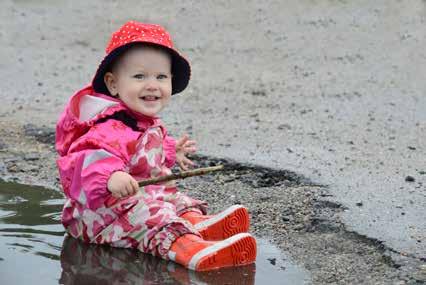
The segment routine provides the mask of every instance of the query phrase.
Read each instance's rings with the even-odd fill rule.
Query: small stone
[[[426,281],[426,265],[420,265],[415,273],[413,277],[418,281],[422,282]]]
[[[19,196],[15,196],[8,200],[8,203],[16,204],[21,203],[29,201],[28,200]]]
[[[293,227],[294,230],[299,231],[305,228],[305,225],[303,224],[299,224],[301,223],[297,224]]]
[[[28,153],[30,154],[26,154],[24,157],[25,160],[30,161],[39,160],[40,158],[38,153]]]
[[[267,260],[273,265],[275,266],[276,264],[276,258],[268,258]]]
[[[416,179],[412,176],[408,175],[407,177],[406,175],[405,181],[408,182],[414,182],[415,180]]]
[[[7,170],[10,172],[15,173],[15,172],[19,172],[19,167],[18,169],[17,165],[14,164],[12,165],[7,166]]]
[[[7,144],[0,140],[0,150],[6,149],[7,148]]]
[[[290,130],[291,128],[292,127],[288,124],[282,124],[278,126],[277,129],[281,130],[285,129]]]

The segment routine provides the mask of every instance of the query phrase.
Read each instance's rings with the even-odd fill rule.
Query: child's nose
[[[158,88],[158,83],[155,79],[151,78],[147,81],[146,85],[146,89],[151,91],[153,90],[157,90]]]

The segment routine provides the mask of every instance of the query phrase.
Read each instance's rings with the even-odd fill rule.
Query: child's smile
[[[141,99],[145,101],[155,101],[159,99],[160,99],[160,97],[147,95],[148,96],[142,96]]]

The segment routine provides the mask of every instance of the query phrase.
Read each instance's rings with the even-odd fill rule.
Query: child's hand
[[[129,174],[125,172],[121,171],[117,171],[112,174],[109,179],[107,185],[108,190],[111,192],[113,197],[119,198],[128,196],[133,195],[137,192],[139,187],[137,181]]]
[[[188,170],[190,166],[194,166],[195,165],[191,160],[186,157],[186,154],[191,153],[195,153],[196,151],[196,141],[192,140],[189,140],[189,136],[186,134],[176,141],[176,161],[182,170]]]

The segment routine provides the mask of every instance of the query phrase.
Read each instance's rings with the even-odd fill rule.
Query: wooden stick
[[[141,187],[148,185],[157,184],[157,183],[169,181],[179,179],[184,179],[188,177],[204,175],[211,172],[217,171],[223,169],[223,165],[219,165],[217,166],[202,168],[200,168],[192,170],[185,171],[173,174],[162,176],[144,180],[138,182],[140,188]]]

